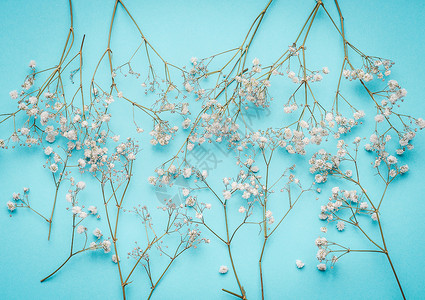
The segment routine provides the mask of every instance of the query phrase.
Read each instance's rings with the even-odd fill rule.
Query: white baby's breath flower
[[[229,200],[231,197],[231,192],[226,190],[226,191],[223,192],[223,196],[225,200]]]
[[[81,211],[81,207],[77,206],[73,206],[72,208],[72,212],[75,216],[75,214],[79,214]]]
[[[91,242],[89,246],[89,247],[91,250],[95,250],[97,247],[97,246],[96,242]]]
[[[384,120],[384,116],[381,114],[379,114],[374,117],[375,121],[379,123],[383,121]]]
[[[67,202],[72,202],[73,198],[72,194],[71,193],[67,193],[65,197]]]
[[[48,146],[44,149],[44,152],[46,155],[50,155],[53,151],[52,147]]]
[[[219,273],[224,274],[226,274],[228,271],[228,267],[224,265],[222,265],[221,267],[220,265],[219,272]]]
[[[9,92],[9,97],[10,95],[11,99],[15,99],[14,100],[18,98],[18,92],[15,90]]]
[[[78,185],[76,185],[79,190],[84,190],[86,186],[86,183],[82,181],[81,181],[76,184]]]
[[[52,173],[56,173],[58,171],[58,167],[57,164],[54,163],[50,165],[49,168]]]
[[[88,210],[91,214],[96,215],[97,213],[97,207],[95,206],[89,206]]]
[[[345,223],[342,221],[338,221],[336,226],[338,230],[339,231],[343,231],[345,227]]]
[[[13,212],[16,208],[16,204],[11,201],[8,201],[7,203],[7,207],[10,212]]]
[[[114,256],[113,254],[111,258],[114,263],[118,263],[118,259],[119,260],[117,256],[117,255],[114,254]]]
[[[301,260],[296,260],[296,265],[298,269],[302,269],[305,265]]]
[[[78,161],[78,165],[80,168],[84,168],[86,165],[86,161],[83,159],[79,159]]]
[[[184,178],[189,178],[191,176],[192,172],[192,168],[184,168],[183,170],[183,174]]]
[[[186,206],[192,207],[194,206],[196,202],[196,198],[191,196],[189,196],[186,200]]]
[[[390,164],[396,164],[397,162],[397,158],[391,155],[387,157],[387,162]]]
[[[316,246],[320,247],[322,246],[326,246],[328,243],[326,238],[322,237],[318,237],[315,241]]]
[[[93,231],[93,235],[97,237],[98,238],[102,237],[103,234],[102,234],[100,229],[98,228],[97,228]]]
[[[189,195],[190,190],[186,188],[183,188],[182,191],[183,196],[186,197]]]
[[[104,251],[104,253],[109,253],[111,250],[111,242],[108,240],[106,240],[101,243],[103,244],[101,244]]]
[[[409,168],[407,164],[403,165],[400,167],[400,173],[404,174],[404,173],[408,172]]]
[[[81,234],[85,232],[87,229],[87,228],[81,225],[80,224],[77,228],[77,233]]]
[[[148,181],[151,185],[155,185],[156,183],[156,178],[153,176],[149,176],[148,179]]]
[[[193,91],[194,87],[192,86],[187,82],[184,84],[184,86],[187,92],[189,92],[189,93]]]

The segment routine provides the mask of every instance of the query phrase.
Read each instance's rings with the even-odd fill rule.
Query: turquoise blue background
[[[59,265],[68,256],[71,221],[64,198],[60,198],[56,212],[52,238],[47,242],[47,224],[29,211],[18,211],[11,219],[5,205],[13,193],[29,185],[32,204],[45,214],[49,212],[54,190],[50,175],[42,166],[45,158],[38,149],[19,149],[0,152],[0,299],[120,299],[121,293],[116,268],[110,257],[99,252],[75,257],[52,279],[42,284],[38,281]],[[322,193],[320,202],[312,195],[303,199],[271,242],[265,259],[267,299],[317,299],[327,297],[354,299],[399,299],[400,295],[389,266],[384,256],[364,254],[346,255],[332,272],[317,272],[314,241],[322,224],[317,217],[321,203],[326,200],[326,193]],[[191,56],[204,57],[239,45],[252,21],[264,7],[263,1],[190,1],[174,1],[126,2],[148,39],[165,58],[177,65],[187,65]],[[347,38],[365,53],[395,60],[393,78],[409,91],[406,104],[402,109],[405,113],[425,116],[423,73],[425,41],[425,3],[421,1],[340,1],[345,16]],[[8,95],[9,91],[18,88],[27,72],[27,63],[34,58],[40,68],[49,67],[57,63],[69,26],[68,1],[4,1],[0,3],[0,110],[4,112],[14,108]],[[420,134],[414,144],[416,149],[406,157],[412,171],[394,184],[382,209],[383,225],[388,246],[407,298],[420,299],[425,297],[424,276],[425,271],[424,234],[425,188],[423,181],[425,139]],[[238,290],[232,274],[220,275],[217,270],[221,264],[230,265],[225,248],[211,236],[212,244],[188,252],[174,264],[154,293],[154,299],[232,299],[220,289]],[[255,39],[250,55],[269,62],[288,48],[315,2],[311,1],[275,1],[271,6]],[[80,1],[74,1],[74,23],[77,45],[85,33],[85,79],[90,78],[95,63],[106,48],[107,33],[114,1]],[[137,161],[136,176],[126,200],[128,208],[141,202],[150,205],[153,211],[158,204],[154,191],[145,181],[152,170],[173,153],[178,142],[159,153],[142,139],[142,157]],[[310,37],[311,61],[319,70],[322,66],[321,58],[335,75],[340,65],[342,46],[325,14],[319,13]],[[250,299],[259,299],[258,248],[255,232],[245,231],[233,248],[241,279]],[[124,62],[130,45],[137,35],[128,18],[119,10],[113,46],[115,63]],[[125,253],[142,237],[141,224],[135,217],[130,216],[121,223],[121,260],[126,263]],[[141,271],[135,273],[134,282],[127,289],[130,300],[146,295],[148,290],[147,278]],[[345,233],[337,233],[331,224],[329,236],[366,246],[366,242],[356,241],[360,236],[348,228]],[[93,204],[101,208],[96,187],[90,187],[81,194],[87,206]],[[268,120],[276,126],[282,122],[282,117],[276,113]],[[106,232],[106,224],[91,219],[90,228],[98,226]],[[295,268],[295,259],[302,259],[307,265],[301,271]],[[280,108],[287,96],[287,92],[273,103]],[[368,190],[379,192],[379,188],[370,180]],[[335,17],[333,1],[324,2]],[[127,108],[122,109],[121,117],[124,123]],[[309,174],[298,174],[307,181]],[[370,168],[366,160],[361,167]],[[357,97],[357,89],[350,92]],[[62,195],[68,187],[62,187]]]

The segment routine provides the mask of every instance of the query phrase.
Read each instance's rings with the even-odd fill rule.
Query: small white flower
[[[409,168],[407,164],[406,165],[402,165],[400,168],[400,173],[404,174],[405,173],[409,170]]]
[[[81,225],[80,224],[77,228],[77,233],[81,234],[85,232],[87,229],[87,228]]]
[[[399,86],[397,81],[395,80],[389,80],[388,83],[388,87],[391,89],[389,90],[393,90]]]
[[[97,207],[95,206],[89,206],[88,211],[92,214],[94,215],[97,214]]]
[[[111,250],[111,242],[108,240],[106,240],[102,242],[102,248],[104,249],[104,253],[109,253]]]
[[[242,198],[247,199],[249,199],[251,195],[251,193],[247,191],[244,191],[243,196],[242,194]]]
[[[8,200],[7,205],[8,210],[12,212],[13,211],[16,209],[16,204],[11,201],[9,201]]]
[[[316,255],[316,256],[319,261],[321,261],[325,260],[328,253],[328,251],[324,250],[326,249],[320,248],[319,249]]]
[[[336,225],[336,226],[338,230],[339,231],[343,231],[345,227],[345,223],[342,221],[338,221]]]
[[[18,92],[15,90],[14,90],[9,93],[9,94],[12,100],[13,99],[17,99],[18,97]]]
[[[190,190],[186,188],[183,188],[182,191],[183,196],[186,197],[189,195]]]
[[[192,169],[190,168],[184,168],[183,170],[183,174],[184,178],[188,178],[190,177],[192,173]]]
[[[50,155],[53,151],[52,147],[48,146],[47,146],[44,151],[44,152],[46,155]]]
[[[220,265],[219,272],[219,273],[224,274],[226,274],[228,271],[228,267],[223,265],[221,267]]]
[[[318,270],[323,271],[327,270],[326,269],[326,264],[322,263],[321,263],[317,265]]]
[[[305,265],[301,260],[296,260],[296,265],[298,269],[302,269]]]
[[[67,198],[65,199],[69,202],[72,202],[73,197],[71,193],[67,193],[65,198]]]
[[[184,88],[185,86],[186,91],[190,93],[192,90],[193,92],[194,87],[192,86],[187,82],[184,84]]]
[[[226,191],[223,192],[223,196],[225,200],[229,200],[231,197],[231,192],[226,190]]]
[[[50,169],[52,173],[56,173],[58,171],[58,167],[57,164],[54,163],[50,165],[49,169]]]
[[[320,213],[322,214],[319,214],[319,219],[324,220],[326,220],[328,217],[328,215],[324,213]]]
[[[391,155],[387,157],[387,162],[390,164],[396,164],[397,162],[397,158]]]
[[[186,200],[186,206],[192,207],[194,206],[196,202],[196,198],[191,196],[189,196]]]
[[[188,118],[184,120],[182,124],[182,128],[185,129],[189,128],[191,122],[192,121]]]
[[[112,255],[112,258],[111,258],[114,263],[118,263],[119,258],[118,260],[117,255],[113,254],[115,255]]]
[[[98,228],[97,228],[93,231],[93,235],[97,237],[98,238],[100,238],[102,235],[101,230]]]
[[[328,243],[326,238],[322,237],[318,237],[315,241],[316,246],[320,247],[322,246],[326,246]]]
[[[78,161],[78,165],[80,168],[84,168],[86,165],[86,161],[83,159],[79,159]]]
[[[79,115],[75,115],[73,119],[73,123],[77,123],[81,120],[81,116]]]
[[[86,188],[86,183],[82,181],[81,181],[77,183],[77,188],[81,190],[84,190],[85,186]]]
[[[415,123],[417,125],[422,129],[425,128],[425,120],[422,118],[418,118]]]
[[[75,214],[79,214],[81,211],[81,207],[77,206],[73,206],[72,209],[72,213]]]
[[[155,185],[156,183],[156,177],[152,176],[150,176],[148,177],[148,181],[151,185]]]
[[[24,127],[23,126],[20,130],[21,134],[26,136],[27,135],[29,134],[30,130],[28,128]]]
[[[379,114],[374,117],[375,121],[379,123],[383,121],[384,120],[384,116],[381,114]]]

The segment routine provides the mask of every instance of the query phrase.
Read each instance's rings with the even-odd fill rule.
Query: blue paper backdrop
[[[41,151],[34,149],[14,149],[0,152],[0,291],[0,299],[118,299],[122,296],[118,276],[110,257],[99,252],[74,257],[56,276],[43,284],[38,281],[53,270],[69,255],[70,221],[63,195],[58,202],[52,239],[47,242],[47,224],[29,211],[18,211],[11,219],[5,205],[13,193],[29,185],[32,204],[48,214],[54,190],[50,174],[42,166],[45,159]],[[369,299],[399,299],[400,295],[389,266],[384,256],[369,254],[353,254],[343,258],[333,271],[317,272],[314,241],[319,234],[320,222],[317,217],[321,203],[312,195],[303,199],[271,242],[265,259],[267,299],[320,299],[324,298]],[[187,65],[191,56],[204,57],[239,45],[252,21],[263,8],[265,1],[143,1],[129,0],[127,4],[150,41],[167,59],[177,65]],[[425,3],[421,1],[340,1],[345,16],[347,38],[365,53],[395,60],[392,76],[409,92],[403,111],[410,114],[425,116],[423,73],[425,41]],[[0,4],[0,112],[14,109],[8,95],[9,91],[18,88],[26,74],[28,61],[35,58],[40,68],[54,66],[60,54],[69,26],[68,1],[44,1],[2,0]],[[413,152],[408,155],[411,172],[392,186],[382,210],[383,225],[388,246],[407,297],[412,300],[424,298],[425,255],[423,250],[425,229],[424,214],[425,208],[423,179],[425,139],[419,135]],[[217,270],[221,264],[230,265],[225,248],[211,236],[212,243],[185,254],[166,275],[154,295],[154,299],[232,299],[220,289],[237,290],[233,274],[220,275]],[[271,6],[255,39],[249,55],[269,62],[288,48],[315,2],[311,1],[276,1]],[[74,4],[76,44],[86,35],[84,48],[86,81],[92,73],[94,66],[106,47],[106,39],[114,1],[88,1],[76,0]],[[322,11],[313,27],[308,52],[312,64],[319,68],[327,65],[335,77],[340,67],[342,46],[329,21]],[[136,175],[126,200],[129,207],[143,201],[154,208],[159,204],[155,194],[146,181],[152,170],[176,150],[177,142],[159,153],[142,138],[141,158],[137,159]],[[247,230],[233,247],[239,272],[250,299],[259,299],[258,246]],[[115,62],[124,61],[137,34],[124,12],[119,9],[113,41]],[[128,217],[120,223],[122,260],[141,235],[141,223],[134,217]],[[146,275],[139,271],[128,289],[129,299],[145,298],[149,288]],[[281,98],[275,94],[275,104],[280,110],[266,120],[277,126],[282,123],[281,107],[288,94],[287,90]],[[90,186],[81,195],[88,205],[96,203],[101,208],[96,188]],[[353,242],[360,237],[351,228],[340,234],[332,226],[331,236]],[[295,268],[295,259],[301,259],[307,264],[301,271]],[[335,16],[334,1],[324,0],[325,4]],[[91,220],[91,225],[106,230],[106,224]],[[126,120],[127,107],[117,111],[122,113],[119,118]],[[335,86],[327,83],[322,83],[334,93]],[[381,190],[371,183],[370,191]],[[298,174],[303,178],[313,178],[307,174]],[[365,160],[363,168],[371,168]]]

